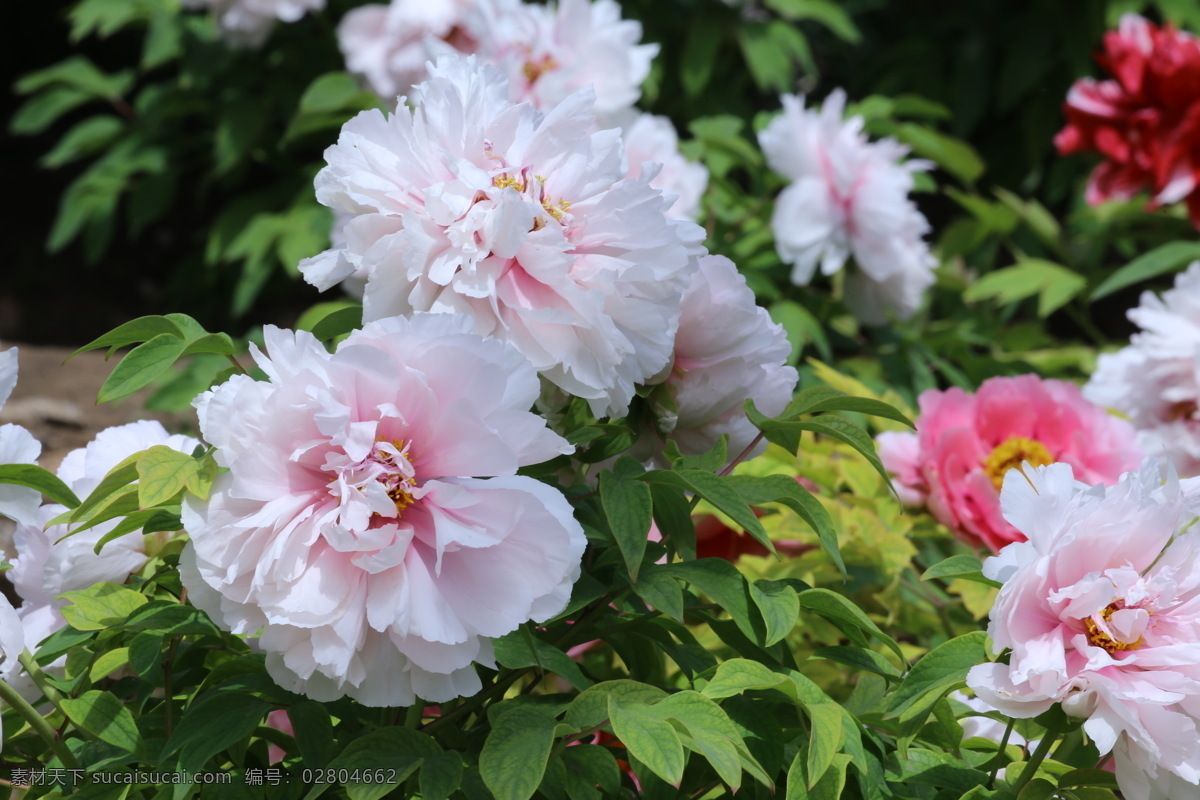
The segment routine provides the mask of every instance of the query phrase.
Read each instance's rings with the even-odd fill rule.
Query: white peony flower
[[[105,522],[64,539],[69,530],[67,525],[45,526],[49,521],[67,510],[59,504],[46,504],[40,508],[33,524],[18,525],[14,538],[16,553],[8,576],[21,599],[20,613],[27,626],[28,640],[33,646],[66,623],[58,610],[66,603],[57,596],[65,592],[81,590],[101,582],[124,583],[130,574],[140,569],[147,559],[144,536],[136,532],[108,541],[97,556],[93,549],[101,538],[118,525],[120,520]],[[200,442],[192,437],[169,434],[158,421],[142,420],[102,431],[85,447],[70,452],[61,463],[56,475],[82,500],[97,487],[106,473],[130,455],[160,444],[189,455]],[[31,619],[35,630],[28,630]]]
[[[396,706],[473,694],[481,685],[473,664],[492,665],[491,639],[509,633],[528,620],[545,621],[565,608],[587,542],[567,500],[555,489],[515,472],[573,449],[529,410],[539,393],[539,380],[522,356],[502,342],[470,333],[470,319],[455,315],[419,314],[371,322],[342,342],[332,356],[311,334],[266,328],[267,355],[253,352],[269,383],[238,375],[197,399],[201,428],[227,472],[218,479],[208,504],[187,498],[183,518],[191,539],[180,565],[191,600],[234,633],[257,634],[272,677],[283,686],[322,701],[348,695],[370,706]]]
[[[885,320],[888,309],[903,319],[916,311],[924,291],[933,284],[936,262],[923,238],[930,226],[908,197],[913,187],[912,173],[930,168],[928,162],[913,160],[901,162],[909,150],[890,138],[871,143],[863,132],[861,116],[843,121],[845,93],[838,89],[828,97],[820,111],[805,110],[803,97],[783,96],[784,112],[759,133],[759,141],[771,168],[793,182],[778,197],[772,223],[781,260],[793,265],[792,282],[807,286],[818,268],[827,276],[838,272],[852,256],[858,269],[846,284],[847,305],[863,321],[875,325]]]
[[[683,297],[679,328],[675,338],[673,367],[660,386],[650,396],[666,438],[676,441],[683,454],[697,454],[709,450],[723,433],[729,436],[728,453],[732,459],[747,447],[759,432],[743,412],[744,401],[751,398],[760,412],[769,416],[781,413],[791,399],[798,380],[797,370],[785,364],[791,348],[782,327],[771,320],[766,310],[756,305],[754,295],[732,262],[725,257],[708,255],[699,260],[700,267]]]
[[[469,17],[478,4],[477,0],[395,0],[389,5],[366,5],[353,9],[344,16],[337,29],[338,45],[345,59],[347,71],[359,76],[370,90],[391,103],[428,77],[427,62],[455,52],[472,53],[478,46],[471,32]]]
[[[0,593],[0,680],[6,680],[19,670],[18,659],[25,648],[25,633],[17,613],[7,598]],[[3,731],[0,727],[0,741],[3,737]]]
[[[708,170],[702,165],[688,160],[679,151],[678,135],[672,123],[665,117],[630,111],[613,117],[611,121],[620,125],[631,175],[636,177],[649,161],[661,166],[649,185],[676,199],[668,211],[668,216],[683,219],[696,219],[699,214],[701,201],[709,180]]]
[[[36,464],[41,452],[41,444],[23,427],[11,423],[0,425],[0,464]],[[30,523],[34,521],[42,496],[36,490],[13,484],[0,484],[0,518],[5,517],[19,523]],[[18,374],[18,348],[14,347],[0,353],[0,409],[4,406],[16,385]],[[0,554],[7,552],[7,541],[1,541]],[[0,519],[0,525],[7,527],[8,523]],[[6,530],[3,539],[8,538]]]
[[[1114,354],[1101,354],[1095,371],[1083,389],[1085,397],[1096,404],[1117,410],[1128,417],[1138,432],[1139,440],[1147,454],[1165,454],[1183,476],[1200,476],[1200,262],[1196,262],[1176,277],[1174,288],[1163,293],[1161,298],[1150,292],[1143,293],[1139,306],[1127,314],[1142,330],[1132,337],[1130,345]]]
[[[401,107],[391,116],[368,110],[347,123],[315,182],[319,201],[352,217],[343,228],[345,244],[300,263],[305,279],[323,290],[354,274],[365,275],[364,318],[369,321],[422,310],[470,316],[476,333],[496,336],[513,344],[547,379],[565,391],[587,399],[596,415],[625,414],[636,384],[656,374],[669,363],[682,292],[700,254],[703,231],[693,223],[666,218],[667,200],[649,185],[653,172],[627,179],[618,131],[597,131],[588,90],[580,91],[544,115],[528,105],[511,103],[503,75],[472,58],[441,58],[430,80],[417,88],[413,109]]]
[[[263,44],[277,21],[295,22],[311,11],[323,9],[326,0],[181,0],[185,8],[207,8],[215,15],[220,37],[234,45],[257,47]]]
[[[641,86],[660,47],[656,44],[639,44],[643,32],[639,21],[621,19],[621,7],[616,0],[562,0],[556,6],[501,0],[488,0],[477,4],[478,14],[471,24],[480,57],[498,66],[507,74],[513,100],[526,101],[547,111],[581,88],[592,86],[595,93],[595,112],[602,117],[631,108],[641,96]]]

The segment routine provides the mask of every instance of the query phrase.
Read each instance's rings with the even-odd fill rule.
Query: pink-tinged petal
[[[270,674],[283,686],[322,701],[348,695],[364,703],[391,706],[411,704],[417,695],[441,701],[480,688],[473,664],[492,665],[490,638],[507,634],[527,620],[543,620],[566,606],[586,541],[565,497],[539,481],[514,475],[518,468],[572,449],[529,410],[540,391],[533,369],[510,346],[470,333],[470,319],[422,313],[371,323],[347,338],[332,355],[311,351],[308,337],[268,329],[268,353],[258,356],[271,380],[253,387],[234,379],[212,390],[200,401],[202,429],[214,428],[224,443],[227,472],[218,478],[208,502],[185,498],[183,517],[191,537],[180,572],[196,603],[227,629],[258,635]],[[236,402],[250,392],[257,402],[245,408]]]

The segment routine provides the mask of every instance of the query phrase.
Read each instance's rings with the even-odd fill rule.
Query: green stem
[[[412,729],[417,729],[423,716],[424,706],[419,699],[406,709],[404,720],[404,727]]]
[[[1021,772],[1016,782],[1011,787],[1011,791],[1014,796],[1019,795],[1021,789],[1032,780],[1041,764],[1049,753],[1054,743],[1058,738],[1060,729],[1057,727],[1047,728],[1046,733],[1039,743],[1036,749]]]
[[[63,699],[62,695],[50,685],[46,678],[45,674],[37,664],[29,650],[24,650],[18,657],[19,664],[26,672],[46,698],[57,710],[62,711],[61,703]]]
[[[993,788],[996,778],[1000,769],[999,757],[1003,755],[1015,726],[1015,718],[1010,718],[1007,725],[999,745],[997,752],[997,764],[990,773],[988,782],[985,787],[989,790]]]
[[[16,710],[29,724],[47,744],[66,768],[73,769],[79,769],[79,764],[64,742],[50,726],[46,720],[14,689],[7,682],[0,680],[0,699]]]
[[[227,354],[226,357],[237,370],[242,374],[249,374],[247,370],[242,366],[235,356],[231,354]]]

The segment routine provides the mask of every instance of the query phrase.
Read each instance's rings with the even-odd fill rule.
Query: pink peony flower
[[[1149,455],[1165,454],[1182,476],[1200,476],[1200,261],[1176,277],[1175,286],[1160,297],[1145,291],[1138,306],[1127,314],[1142,330],[1133,336],[1130,345],[1114,354],[1101,354],[1095,371],[1083,389],[1084,396],[1096,404],[1114,409],[1127,416],[1138,431],[1139,442]]]
[[[567,392],[587,399],[596,415],[624,414],[636,387],[669,364],[682,294],[701,250],[702,229],[692,223],[667,218],[668,201],[648,184],[652,174],[627,179],[618,131],[597,132],[588,91],[577,92],[544,116],[529,105],[511,103],[503,76],[473,59],[445,58],[415,94],[415,110],[402,107],[387,119],[377,111],[364,112],[346,124],[316,181],[318,200],[352,216],[343,229],[346,243],[300,264],[306,280],[323,290],[356,273],[366,276],[364,310],[367,321],[422,311],[468,315],[477,334],[499,336],[515,346],[545,378]]]
[[[529,620],[545,621],[563,609],[579,572],[585,537],[564,496],[544,483],[515,474],[517,469],[573,450],[529,410],[540,391],[536,375],[519,353],[499,341],[470,334],[470,320],[461,316],[420,314],[372,322],[343,341],[332,356],[311,334],[266,328],[267,355],[253,352],[269,383],[238,376],[197,398],[201,429],[228,471],[219,478],[208,504],[187,499],[183,519],[192,539],[180,562],[192,602],[235,633],[257,635],[269,672],[280,685],[322,701],[347,695],[373,706],[410,705],[417,696],[437,702],[477,692],[481,684],[473,664],[492,665],[491,641]]]
[[[1141,457],[1132,426],[1084,400],[1077,386],[1065,382],[1026,376],[989,378],[973,396],[957,388],[925,391],[919,398],[920,413],[916,422],[916,433],[884,433],[878,437],[880,458],[894,477],[902,501],[925,504],[936,518],[972,545],[983,545],[994,551],[1022,538],[1021,532],[1000,515],[999,490],[1007,472],[1027,462],[1036,466],[1065,461],[1088,483],[1114,483],[1122,473],[1137,467]]]
[[[398,95],[406,94],[428,77],[427,63],[447,54],[474,52],[478,47],[468,21],[481,0],[394,0],[390,5],[366,5],[353,9],[344,16],[337,29],[338,45],[345,59],[347,71],[359,76],[370,90],[388,102],[394,102]]]
[[[181,0],[185,8],[209,8],[216,17],[219,37],[234,45],[250,47],[259,47],[265,42],[276,22],[296,22],[309,12],[324,9],[325,0]]]
[[[41,444],[24,427],[9,423],[0,426],[0,464],[36,464],[41,452]],[[0,484],[0,518],[5,517],[19,523],[30,523],[34,521],[41,498],[39,491],[12,484]],[[15,387],[18,377],[18,349],[14,347],[0,353],[0,409],[4,406]],[[7,552],[7,541],[0,543],[0,553]],[[0,519],[1,524],[7,525],[4,520]]]
[[[1097,56],[1098,63],[1114,78],[1110,80],[1079,79],[1071,88],[1063,108],[1068,124],[1054,139],[1060,153],[1099,152],[1106,160],[1094,170],[1087,188],[1087,201],[1093,205],[1112,198],[1128,199],[1145,190],[1152,194],[1152,206],[1186,200],[1192,223],[1200,228],[1200,40],[1169,25],[1160,27],[1133,13],[1122,16],[1118,30],[1105,33],[1104,52]]]
[[[754,295],[732,262],[725,257],[709,255],[700,259],[698,270],[684,294],[671,369],[649,398],[658,418],[659,434],[676,442],[683,454],[699,454],[711,449],[722,434],[729,435],[728,452],[731,459],[743,451],[759,433],[742,409],[747,399],[753,399],[759,411],[770,416],[781,413],[791,399],[798,380],[797,370],[785,364],[791,349],[782,327],[771,320],[766,310],[756,304]]]
[[[792,181],[777,200],[772,222],[778,253],[784,262],[793,265],[792,283],[807,286],[819,266],[822,274],[831,275],[841,270],[852,256],[859,270],[848,280],[846,302],[855,315],[868,324],[882,324],[889,309],[902,318],[913,315],[925,290],[933,283],[935,261],[922,237],[929,231],[929,224],[908,197],[913,187],[912,173],[930,168],[929,162],[913,160],[900,162],[909,150],[890,138],[871,143],[865,137],[861,116],[842,121],[846,95],[838,89],[827,98],[820,111],[805,110],[803,97],[783,96],[784,111],[759,134],[760,144],[772,169]]]
[[[1200,481],[1179,482],[1171,470],[1164,475],[1155,461],[1149,459],[1139,471],[1128,473],[1114,486],[1080,484],[1070,463],[1033,466],[1006,474],[1001,497],[1004,517],[1028,540],[1011,544],[984,563],[984,574],[1003,583],[987,628],[997,654],[1011,649],[1009,660],[973,667],[967,685],[986,703],[1016,718],[1033,717],[1059,702],[1069,715],[1086,718],[1084,730],[1102,754],[1117,750],[1117,780],[1128,800],[1154,796],[1147,785],[1200,784],[1200,571],[1200,542],[1195,525],[1200,507]]]

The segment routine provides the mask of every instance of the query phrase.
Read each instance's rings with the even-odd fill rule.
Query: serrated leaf
[[[549,709],[529,704],[515,704],[489,713],[492,726],[479,757],[480,774],[488,788],[497,800],[529,800],[536,791],[545,773],[554,739],[555,716]]]

